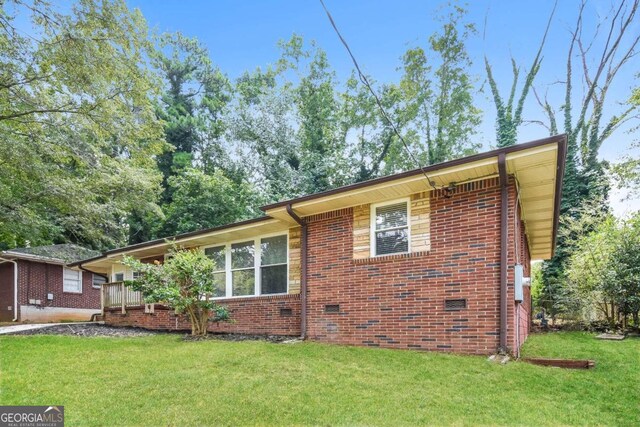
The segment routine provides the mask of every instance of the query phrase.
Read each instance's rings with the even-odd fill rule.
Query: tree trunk
[[[209,312],[208,310],[190,308],[188,311],[189,316],[192,329],[192,336],[198,336],[203,337],[207,335]]]

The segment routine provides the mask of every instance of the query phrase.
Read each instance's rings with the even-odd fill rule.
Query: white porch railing
[[[126,286],[124,282],[114,282],[110,283],[102,284],[101,295],[102,307],[103,313],[105,308],[113,308],[120,307],[123,314],[126,314],[126,307],[146,305],[141,292],[133,290]]]

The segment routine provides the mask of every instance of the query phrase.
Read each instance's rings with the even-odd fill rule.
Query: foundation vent
[[[452,311],[466,309],[467,305],[467,300],[465,299],[448,299],[446,300],[445,301],[445,310],[450,311]]]
[[[292,315],[293,313],[291,308],[281,308],[280,311],[280,316],[287,317],[293,316]]]
[[[340,306],[337,304],[333,304],[331,305],[325,305],[325,313],[339,313],[340,311]]]

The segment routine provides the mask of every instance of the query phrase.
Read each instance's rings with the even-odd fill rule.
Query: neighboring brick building
[[[216,262],[219,303],[229,306],[234,324],[211,324],[210,331],[298,335],[314,340],[341,344],[485,354],[500,351],[517,352],[529,333],[531,306],[529,287],[525,285],[532,259],[549,259],[554,251],[567,138],[560,136],[502,149],[266,206],[265,217],[173,237],[185,248],[200,248]],[[188,329],[188,322],[164,307],[137,305],[121,299],[119,304],[104,307],[106,323],[161,329]],[[84,268],[110,275],[114,283],[134,276],[119,261],[124,253],[142,259],[161,259],[169,245],[165,240],[156,240],[111,251],[76,264]],[[108,285],[104,288],[122,292],[118,285]]]
[[[0,321],[45,322],[68,320],[89,320],[93,314],[100,313],[100,284],[105,282],[106,278],[74,268],[68,268],[66,264],[100,253],[70,244],[55,245],[14,249],[0,253]]]

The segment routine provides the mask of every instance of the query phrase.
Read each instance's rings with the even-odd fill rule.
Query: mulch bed
[[[87,337],[141,337],[162,334],[167,334],[182,335],[184,341],[218,340],[238,342],[241,341],[265,341],[275,343],[284,343],[295,342],[297,337],[264,335],[224,334],[208,334],[205,338],[198,337],[194,337],[183,331],[153,331],[140,328],[130,327],[114,327],[101,324],[76,324],[70,323],[61,325],[54,325],[42,328],[16,332],[6,335],[61,335]]]

